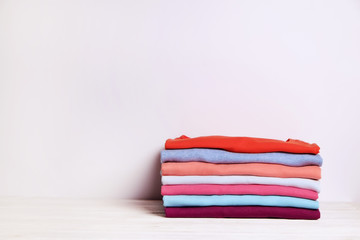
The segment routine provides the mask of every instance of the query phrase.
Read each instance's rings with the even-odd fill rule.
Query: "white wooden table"
[[[178,239],[285,239],[360,239],[360,203],[320,203],[322,218],[316,221],[302,220],[260,219],[180,219],[165,218],[161,201],[141,201],[121,200],[117,201],[95,200],[42,199],[37,198],[0,198],[0,239],[25,239],[29,240],[36,239],[62,239],[66,240],[75,239]]]

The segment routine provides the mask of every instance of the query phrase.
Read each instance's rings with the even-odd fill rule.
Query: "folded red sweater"
[[[207,136],[192,138],[182,135],[181,137],[173,139],[168,139],[165,144],[165,149],[176,149],[199,148],[210,148],[221,149],[233,152],[244,153],[256,153],[277,152],[300,153],[318,154],[320,149],[318,145],[314,143],[312,144],[304,142],[299,140],[289,139],[286,141],[262,138],[242,137],[213,136]]]
[[[315,220],[320,218],[320,214],[319,210],[305,209],[301,208],[281,207],[250,206],[234,206],[218,207],[213,206],[209,207],[165,207],[165,213],[166,217],[183,218],[273,218],[296,219],[300,219]]]

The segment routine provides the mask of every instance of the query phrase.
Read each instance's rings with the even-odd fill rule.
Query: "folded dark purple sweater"
[[[320,211],[318,210],[305,209],[301,208],[281,207],[254,206],[227,206],[223,207],[213,206],[207,207],[166,207],[165,210],[166,217],[183,218],[274,218],[293,219],[297,219],[316,220],[320,218]]]

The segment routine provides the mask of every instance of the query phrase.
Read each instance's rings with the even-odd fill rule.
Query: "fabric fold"
[[[319,153],[320,147],[316,144],[311,144],[303,141],[291,139],[284,141],[279,140],[262,138],[246,137],[239,137],[217,136],[207,136],[192,138],[182,135],[181,137],[173,139],[168,139],[165,144],[165,149],[175,149],[198,148],[213,148],[222,149],[233,152],[252,153],[278,152],[301,153],[306,153],[315,154]]]
[[[315,179],[317,180],[321,178],[321,171],[320,167],[316,166],[310,166],[294,167],[277,164],[260,163],[220,164],[209,163],[201,162],[165,162],[161,166],[162,175],[167,176],[178,176],[195,175],[199,176],[210,175],[224,176],[229,175],[241,175],[264,176],[270,177],[291,178],[300,178]]]
[[[248,195],[213,195],[209,196],[199,195],[177,195],[169,196],[165,195],[163,198],[163,202],[165,207],[174,207],[207,206],[265,206],[288,207],[292,207],[312,209],[319,209],[319,203],[316,201],[307,199],[297,198],[285,196],[270,196]]]
[[[192,162],[196,161],[214,163],[269,163],[280,164],[290,166],[300,166],[313,165],[322,166],[322,159],[320,155],[306,154],[295,154],[275,152],[267,153],[237,153],[229,152],[224,150],[212,149],[207,149],[195,148],[193,149],[167,150],[161,150],[161,162]]]
[[[272,139],[248,137],[232,137],[216,135],[212,136],[206,136],[191,138],[184,135],[174,139],[166,139],[165,150],[161,150],[161,191],[166,217],[191,218],[259,218],[306,219],[316,220],[320,218],[318,197],[320,190],[321,168],[323,160],[319,153],[320,149],[317,144],[294,139],[289,139],[285,141]]]
[[[195,184],[189,185],[182,184],[178,185],[163,185],[161,188],[161,194],[164,195],[268,195],[289,196],[293,197],[304,198],[314,200],[318,199],[318,194],[316,191],[294,187],[283,186],[277,185],[249,185],[245,184],[233,185],[201,184]]]
[[[166,217],[181,218],[272,218],[293,219],[316,220],[320,218],[320,211],[318,210],[307,209],[286,207],[276,207],[254,206],[227,206],[223,207],[213,206],[208,207],[165,207],[165,213]]]
[[[315,180],[298,178],[279,178],[271,177],[249,176],[162,176],[162,184],[165,185],[190,184],[251,184],[274,185],[278,185],[295,187],[313,190],[320,193],[320,182]]]

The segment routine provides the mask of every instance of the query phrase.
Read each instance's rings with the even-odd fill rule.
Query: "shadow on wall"
[[[162,199],[161,192],[161,181],[160,168],[161,170],[160,155],[161,149],[159,149],[155,155],[150,159],[151,165],[148,169],[148,171],[144,176],[142,180],[142,184],[139,188],[139,192],[135,195],[134,199],[155,200],[160,200]]]

